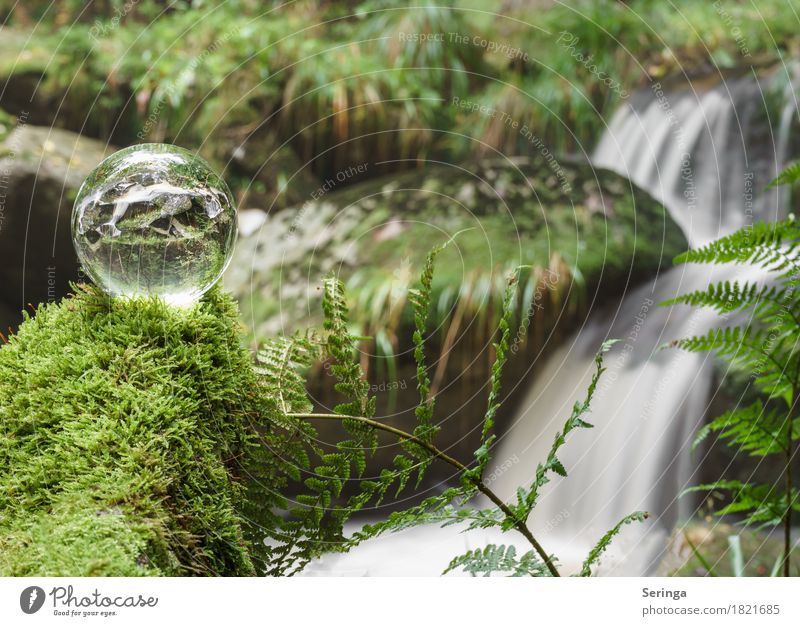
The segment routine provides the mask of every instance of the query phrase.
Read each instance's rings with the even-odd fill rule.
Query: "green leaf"
[[[475,471],[476,475],[480,476],[490,460],[490,449],[495,437],[492,433],[495,417],[501,405],[500,395],[503,370],[507,360],[511,327],[511,321],[514,315],[514,305],[520,268],[518,268],[509,276],[503,300],[502,311],[498,327],[499,339],[494,345],[495,359],[491,369],[489,396],[487,402],[487,407],[483,421],[481,436],[481,445],[475,453],[477,464]]]
[[[605,370],[603,366],[603,355],[610,350],[617,341],[612,340],[603,343],[595,358],[595,369],[584,402],[577,401],[573,406],[572,413],[565,423],[563,429],[556,435],[545,462],[538,465],[536,471],[534,480],[529,489],[519,488],[518,493],[518,499],[515,511],[520,520],[526,521],[537,502],[540,489],[549,482],[548,473],[554,472],[562,476],[567,476],[567,472],[563,465],[557,457],[557,453],[566,442],[567,435],[576,429],[588,429],[594,426],[581,418],[589,412],[591,402],[600,379]]]

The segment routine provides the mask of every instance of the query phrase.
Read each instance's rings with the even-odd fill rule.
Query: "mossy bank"
[[[87,287],[59,303],[40,306],[0,348],[0,576],[72,575],[247,575],[255,573],[242,507],[244,490],[242,476],[256,471],[278,489],[284,480],[262,451],[264,441],[277,436],[265,421],[270,412],[270,400],[262,394],[248,354],[241,348],[235,303],[215,290],[192,309],[173,309],[156,300],[112,301],[95,289]]]

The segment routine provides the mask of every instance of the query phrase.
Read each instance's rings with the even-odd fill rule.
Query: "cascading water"
[[[776,90],[783,101],[776,112],[770,112],[776,89],[750,76],[723,82],[701,91],[690,86],[667,93],[658,85],[653,89],[638,92],[614,114],[591,159],[596,166],[611,169],[625,176],[661,201],[684,232],[692,246],[696,247],[759,219],[775,219],[780,206],[780,189],[760,192],[777,173],[786,157],[789,127],[796,104],[792,95]]]
[[[575,400],[584,398],[594,366],[594,356],[605,339],[620,339],[606,358],[607,369],[592,404],[593,431],[579,431],[558,457],[569,470],[568,479],[555,479],[546,486],[530,523],[541,542],[570,570],[577,567],[592,545],[624,515],[635,510],[648,510],[653,518],[644,524],[627,527],[601,565],[603,573],[637,575],[652,572],[666,544],[666,536],[678,518],[688,513],[686,500],[677,498],[683,488],[695,482],[690,446],[695,429],[703,419],[712,388],[712,357],[657,348],[672,339],[704,333],[719,321],[713,312],[659,307],[660,302],[723,278],[746,278],[739,269],[684,266],[673,268],[667,264],[659,276],[627,293],[617,305],[592,314],[584,327],[547,358],[495,452],[492,488],[503,497],[512,500],[517,485],[530,483],[535,465],[545,457],[557,430],[562,426]],[[661,201],[695,247],[750,223],[780,217],[784,203],[780,190],[760,191],[779,172],[788,154],[789,132],[798,110],[791,82],[777,107],[772,105],[773,81],[749,76],[702,87],[689,84],[667,92],[658,86],[635,94],[617,110],[594,152],[593,164],[620,173]],[[394,536],[379,538],[345,556],[325,557],[311,568],[310,574],[438,575],[453,555],[493,542],[515,544],[520,551],[528,548],[511,533],[502,535],[478,531],[458,535],[458,529],[419,528]]]
[[[664,538],[677,520],[688,513],[688,500],[677,498],[684,488],[696,482],[690,449],[694,431],[703,418],[711,390],[712,357],[658,348],[669,340],[704,333],[721,322],[712,311],[657,307],[660,302],[719,280],[756,278],[732,267],[684,266],[666,269],[651,281],[633,290],[616,306],[590,317],[589,323],[549,359],[524,400],[522,410],[497,450],[496,459],[543,458],[555,433],[575,400],[583,397],[593,368],[593,357],[604,340],[614,338],[621,340],[607,356],[607,369],[592,405],[593,432],[577,435],[560,457],[571,474],[567,480],[559,479],[549,484],[535,513],[534,525],[545,543],[549,534],[555,544],[570,545],[578,557],[625,513],[645,509],[653,514],[650,522],[627,530],[605,563],[605,573],[641,574],[653,571],[665,543]],[[666,94],[660,87],[637,93],[615,113],[592,158],[594,165],[619,172],[663,202],[693,248],[759,220],[777,219],[784,212],[781,190],[760,191],[778,174],[786,158],[789,131],[798,107],[792,90],[778,120],[769,119],[768,84],[749,75],[700,90],[689,85]],[[525,463],[514,464],[498,481],[498,491],[507,498],[529,471]],[[780,135],[771,136],[773,126]]]

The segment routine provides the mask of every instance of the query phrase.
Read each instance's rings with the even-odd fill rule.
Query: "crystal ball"
[[[236,210],[231,192],[225,182],[204,160],[188,150],[168,144],[140,144],[118,151],[107,158],[90,173],[78,192],[72,213],[72,237],[77,254],[86,274],[99,286],[114,296],[131,297],[155,295],[172,304],[186,306],[196,301],[219,280],[231,258],[236,236]]]

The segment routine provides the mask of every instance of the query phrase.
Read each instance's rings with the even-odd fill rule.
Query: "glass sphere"
[[[225,182],[205,161],[188,150],[167,144],[140,144],[118,151],[107,158],[90,173],[78,192],[72,215],[72,235],[75,248],[85,271],[96,284],[112,295],[127,297],[155,295],[170,303],[182,306],[191,304],[218,281],[231,258],[236,235],[236,211],[232,195]]]

